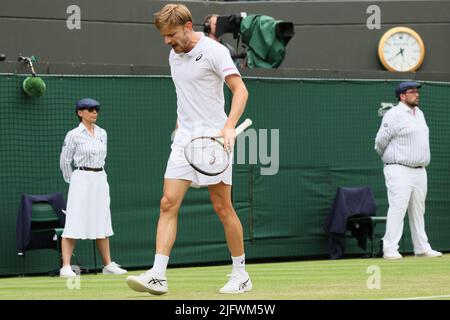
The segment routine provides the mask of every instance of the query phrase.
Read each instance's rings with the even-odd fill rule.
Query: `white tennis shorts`
[[[168,161],[164,178],[169,179],[179,179],[188,180],[192,181],[191,186],[195,188],[204,187],[209,185],[213,185],[222,182],[228,185],[232,185],[232,164],[230,164],[226,170],[222,174],[215,176],[208,176],[200,173],[195,170],[191,166],[187,161],[184,155],[184,147],[180,145],[176,144],[172,144],[171,148],[172,150]]]

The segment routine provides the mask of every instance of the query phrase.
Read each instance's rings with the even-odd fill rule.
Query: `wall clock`
[[[425,54],[425,46],[419,34],[410,28],[406,27],[394,27],[385,32],[381,38],[378,47],[378,55],[381,62],[386,69],[393,72],[412,72],[417,70],[422,65]]]

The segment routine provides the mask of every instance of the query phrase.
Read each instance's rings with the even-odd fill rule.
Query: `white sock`
[[[165,276],[168,263],[169,259],[169,256],[167,256],[159,254],[155,254],[154,263],[152,269],[156,276],[159,277],[164,278]]]
[[[245,273],[245,254],[242,255],[237,257],[230,257],[232,258],[233,266],[233,274],[234,272],[241,273]]]

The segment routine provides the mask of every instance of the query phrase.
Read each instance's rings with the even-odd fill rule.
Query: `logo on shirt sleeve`
[[[388,123],[384,123],[383,125],[385,128],[388,127]]]
[[[201,59],[203,55],[201,54],[199,54],[196,58],[195,60],[198,61]]]

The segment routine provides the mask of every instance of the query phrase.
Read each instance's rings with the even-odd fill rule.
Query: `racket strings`
[[[205,172],[210,173],[216,173],[224,171],[228,167],[229,163],[229,156],[228,152],[224,150],[223,145],[216,141],[209,138],[199,138],[193,140],[187,147],[185,151],[186,158],[190,164],[194,166],[198,169]]]

